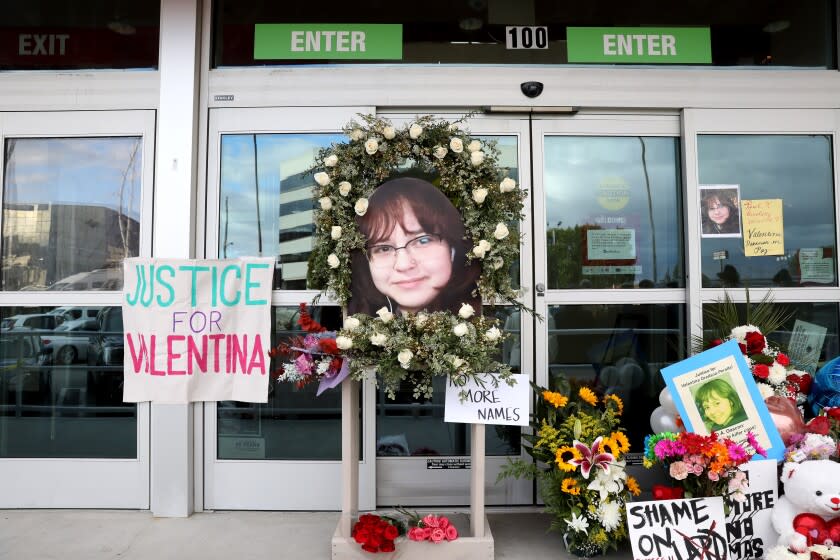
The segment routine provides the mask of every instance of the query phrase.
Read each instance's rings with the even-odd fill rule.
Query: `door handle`
[[[545,293],[545,287],[544,283],[537,283],[535,287],[536,292],[536,296],[540,297],[544,297]]]

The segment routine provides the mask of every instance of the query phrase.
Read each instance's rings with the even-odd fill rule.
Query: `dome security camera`
[[[521,90],[523,94],[527,97],[532,98],[536,98],[542,93],[543,89],[543,83],[535,81],[528,81],[530,82],[525,82],[520,85]]]

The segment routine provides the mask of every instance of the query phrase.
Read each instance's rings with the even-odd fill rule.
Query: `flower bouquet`
[[[645,467],[650,468],[657,464],[666,467],[669,475],[682,490],[681,494],[686,498],[719,496],[740,502],[746,499],[745,491],[748,487],[747,476],[738,467],[750,460],[755,453],[766,457],[766,453],[751,432],[746,435],[752,451],[729,439],[720,439],[715,431],[706,436],[686,432],[676,433],[664,432],[646,437],[643,463]],[[673,495],[665,496],[660,495],[661,498],[673,498]]]
[[[298,323],[307,334],[303,336],[296,336],[279,344],[268,352],[271,358],[278,358],[282,361],[272,374],[280,382],[290,382],[301,388],[315,381],[320,383],[317,394],[321,394],[325,389],[335,387],[349,374],[348,363],[340,354],[336,341],[335,333],[330,332],[311,317],[306,308],[306,304],[301,303]]]
[[[352,528],[352,536],[357,543],[361,544],[363,550],[374,553],[379,552],[393,552],[395,548],[394,540],[399,536],[400,532],[398,525],[394,524],[393,520],[389,518],[372,514],[363,514]]]
[[[623,403],[617,395],[609,395],[599,398],[589,387],[581,386],[574,392],[567,384],[559,393],[535,386],[537,397],[532,435],[523,435],[526,450],[537,460],[540,466],[519,460],[510,461],[499,476],[533,477],[537,479],[547,512],[555,516],[550,529],[562,532],[569,551],[578,556],[589,557],[616,548],[628,536],[624,511],[625,503],[641,492],[637,480],[626,474],[623,456],[630,448],[628,439],[620,425]]]
[[[413,515],[407,532],[407,536],[410,540],[418,542],[428,541],[434,543],[439,543],[445,541],[455,541],[458,537],[458,532],[454,525],[452,525],[447,517],[430,514],[421,518],[417,515]]]
[[[840,407],[827,407],[822,409],[818,415],[807,422],[804,426],[804,431],[792,434],[789,438],[785,453],[785,462],[801,462],[809,460],[832,460],[840,463]]]

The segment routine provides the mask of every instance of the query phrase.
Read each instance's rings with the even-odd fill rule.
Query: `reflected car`
[[[49,314],[25,314],[8,317],[0,322],[0,331],[5,332],[15,330],[52,330],[61,323],[61,319],[55,315]]]
[[[38,359],[38,354],[41,344],[38,336],[32,335],[21,331],[17,333],[12,333],[0,335],[0,373],[1,378],[0,385],[11,391],[40,391],[40,380],[39,371],[36,367]]]
[[[88,365],[109,366],[122,366],[124,345],[123,336],[123,323],[122,308],[118,306],[110,306],[101,308],[97,316],[97,333],[90,337],[90,342],[87,352],[87,361]]]
[[[69,365],[78,362],[86,362],[91,335],[99,331],[98,323],[94,320],[88,319],[78,319],[76,320],[67,320],[53,330],[50,334],[42,336],[42,347],[39,359],[40,363],[47,364]]]

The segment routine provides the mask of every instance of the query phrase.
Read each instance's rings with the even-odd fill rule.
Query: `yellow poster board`
[[[760,200],[742,200],[741,207],[743,226],[743,233],[744,249],[746,257],[776,255],[784,255],[784,237],[782,199],[762,199]]]

